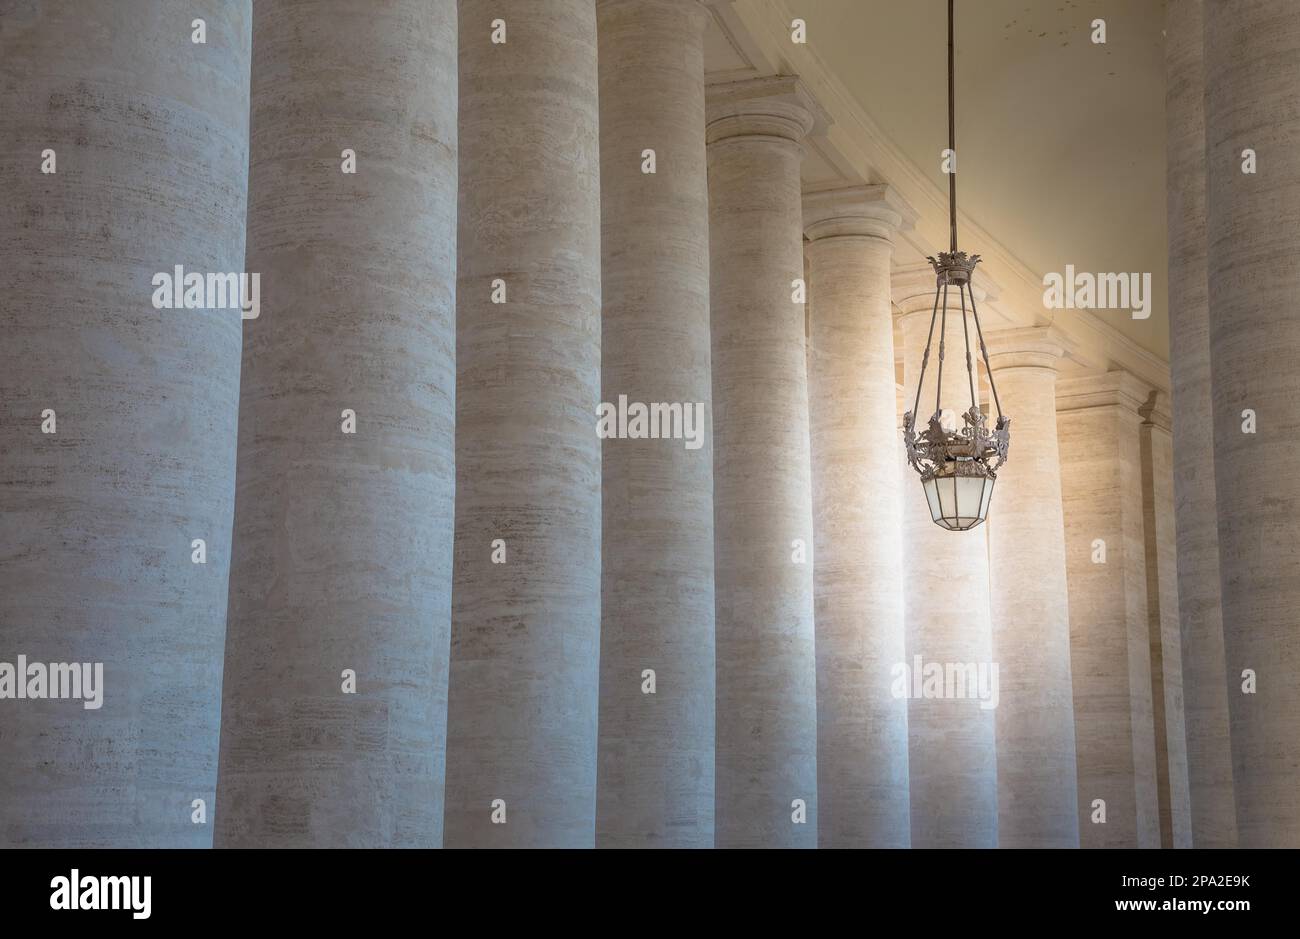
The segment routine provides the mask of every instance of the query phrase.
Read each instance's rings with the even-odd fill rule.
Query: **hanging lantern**
[[[1001,411],[970,281],[981,256],[958,251],[955,166],[949,167],[950,251],[928,259],[936,273],[936,297],[919,376],[914,408],[904,414],[903,435],[908,463],[919,473],[933,521],[945,529],[961,532],[976,527],[987,518],[997,472],[1008,456],[1010,419]],[[966,367],[971,405],[958,422],[951,411],[943,410],[941,403],[947,321],[950,309],[950,288],[954,288],[961,312],[953,305],[952,314],[962,316]],[[991,432],[975,391],[977,382],[966,309],[968,295],[975,336],[984,362],[997,415],[997,424]],[[937,323],[939,327],[939,348],[934,411],[924,430],[917,432],[915,422]],[[953,0],[948,3],[949,154],[955,154],[954,37]]]

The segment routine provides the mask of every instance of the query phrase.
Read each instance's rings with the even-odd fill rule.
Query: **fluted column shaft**
[[[1293,145],[1300,133],[1300,18],[1288,0],[1254,0],[1244,3],[1205,3],[1205,42],[1208,268],[1214,410],[1214,438],[1224,635],[1239,840],[1242,847],[1300,847],[1300,791],[1295,776],[1300,757],[1300,637],[1295,625],[1300,596],[1294,521],[1300,514],[1300,471],[1294,455],[1300,435],[1300,319],[1293,314],[1300,281],[1289,231],[1300,212],[1300,163]],[[1243,149],[1256,151],[1257,173],[1242,173]],[[1244,669],[1256,673],[1256,694],[1242,694]],[[1257,424],[1254,434],[1242,432],[1250,410]]]
[[[1057,416],[1065,528],[1078,782],[1080,841],[1082,847],[1160,847],[1160,837],[1149,630],[1139,409],[1152,389],[1123,371],[1058,381]]]
[[[805,195],[804,212],[810,278],[817,284],[817,306],[812,312],[809,345],[809,382],[815,551],[814,575],[817,673],[818,795],[818,842],[820,847],[907,847],[910,843],[908,771],[907,700],[891,695],[891,668],[904,660],[900,476],[894,455],[896,386],[890,284],[893,238],[907,211],[885,187],[863,187]]]
[[[709,316],[708,219],[703,41],[708,12],[698,0],[598,0],[602,213],[602,401],[671,404],[704,411],[694,439],[607,439],[603,442],[601,667],[596,842],[598,847],[712,847],[714,838],[714,623],[712,449],[707,422],[711,392]],[[655,173],[644,172],[646,149],[654,151]]]
[[[94,685],[99,704],[88,709],[90,686],[77,683],[81,700],[3,700],[0,709],[0,847],[206,847],[211,845],[234,484],[241,313],[234,308],[154,308],[155,275],[243,273],[248,137],[250,3],[197,0],[182,11],[145,0],[107,4],[6,4],[0,16],[0,189],[0,509],[0,658],[10,665],[70,663]],[[193,19],[204,19],[205,43],[193,42]],[[201,822],[193,822],[197,799],[206,805]],[[5,678],[28,685],[30,673]]]
[[[1205,216],[1206,211],[1203,0],[1169,0],[1166,15],[1168,234],[1170,249],[1170,361],[1173,398],[1174,495],[1176,508],[1178,605],[1180,614],[1192,840],[1194,847],[1233,847],[1237,842],[1227,684],[1224,659],[1219,550],[1216,511]]]
[[[812,520],[803,307],[793,301],[793,283],[802,278],[800,140],[812,126],[811,101],[793,79],[772,79],[711,88],[708,139],[714,424],[716,609],[717,621],[716,846],[816,847],[816,702],[812,580]],[[806,821],[795,822],[795,800],[802,800]]]
[[[946,531],[933,522],[919,481],[910,469],[903,487],[904,586],[908,684],[917,658],[945,669],[984,665],[987,675],[992,662],[988,551],[984,526],[963,532]],[[994,711],[976,698],[908,697],[911,838],[913,847],[996,847],[998,843],[998,814]],[[899,273],[894,279],[894,299],[903,315],[905,410],[912,410],[934,304],[935,276],[929,267]],[[920,399],[918,425],[923,427],[934,410],[940,335],[947,336],[942,406],[958,415],[971,407],[965,367],[965,342],[956,290],[950,291],[946,332],[935,322],[933,346]],[[995,489],[990,515],[1000,511],[1001,499]]]
[[[310,3],[271,0],[255,4],[248,263],[263,279],[264,312],[246,327],[241,395],[238,482],[225,676],[217,844],[231,847],[439,846],[441,837],[453,502],[456,161],[456,7],[450,0],[400,0],[370,10],[342,0]],[[343,173],[342,150],[355,152],[356,173]],[[345,693],[346,669],[354,675],[355,694]]]
[[[1050,330],[1037,327],[997,331],[987,336],[993,377],[1004,412],[1012,417],[1009,461],[1000,469],[988,525],[990,565],[993,656],[999,667],[1000,691],[996,722],[1000,848],[1078,847],[1079,839],[1074,720],[1070,660],[1070,625],[1055,395],[1058,364],[1064,350]]]
[[[600,596],[600,443],[595,428],[600,389],[600,203],[596,16],[594,0],[462,0],[460,7],[460,156],[457,341],[456,512],[445,827],[446,846],[589,847],[594,845]],[[505,42],[493,43],[495,19],[505,20]]]

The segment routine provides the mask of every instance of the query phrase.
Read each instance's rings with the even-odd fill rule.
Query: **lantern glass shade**
[[[941,468],[934,478],[922,481],[933,522],[950,531],[964,531],[976,527],[986,519],[991,500],[995,480],[981,475],[957,475],[956,470],[956,461],[950,461]]]

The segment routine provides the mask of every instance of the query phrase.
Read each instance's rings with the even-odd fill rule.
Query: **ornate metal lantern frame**
[[[1011,420],[1002,412],[979,319],[971,280],[981,257],[957,250],[956,166],[949,167],[950,251],[928,259],[937,274],[935,300],[913,408],[904,414],[903,436],[908,462],[920,477],[934,523],[951,531],[970,530],[986,520],[998,469],[1005,463],[1008,454]],[[971,407],[962,414],[962,426],[945,425],[941,401],[950,288],[956,288],[960,303]],[[976,366],[972,355],[971,330],[967,320],[967,300],[998,418],[994,430],[989,429],[976,392]],[[940,330],[934,411],[923,431],[917,431],[915,424],[937,324]],[[955,155],[954,2],[948,1],[949,150]]]

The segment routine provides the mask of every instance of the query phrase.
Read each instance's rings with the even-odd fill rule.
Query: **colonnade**
[[[828,122],[814,93],[793,75],[705,84],[707,5],[696,0],[395,0],[363,15],[349,1],[195,3],[206,45],[141,0],[72,15],[51,6],[3,12],[4,55],[17,77],[0,91],[0,231],[1,421],[0,660],[103,662],[103,708],[0,699],[0,845],[599,847],[1133,847],[1300,845],[1294,562],[1299,329],[1285,311],[1300,285],[1277,231],[1300,212],[1300,162],[1283,146],[1300,105],[1300,32],[1283,1],[1169,4],[1172,395],[1118,368],[1083,373],[1061,328],[1037,325],[988,332],[989,361],[1013,439],[985,527],[954,534],[932,524],[919,485],[898,459],[898,362],[910,410],[930,327],[935,275],[896,250],[918,213],[885,182],[803,189],[803,145]],[[191,270],[259,272],[261,313],[151,307],[151,276],[180,264]],[[962,324],[949,317],[947,391],[959,413],[989,391],[964,384]],[[928,693],[928,667],[992,674],[992,695]],[[657,406],[653,434],[597,423],[605,405]],[[1241,173],[1242,148],[1260,151],[1260,173]],[[38,172],[43,149],[58,152],[58,174]]]

